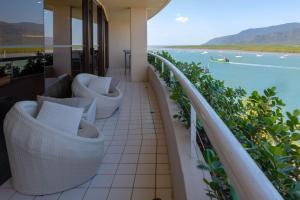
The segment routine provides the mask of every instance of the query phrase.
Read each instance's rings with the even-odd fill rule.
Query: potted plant
[[[10,83],[10,75],[7,74],[6,71],[7,66],[0,66],[0,86],[5,85],[9,83]]]

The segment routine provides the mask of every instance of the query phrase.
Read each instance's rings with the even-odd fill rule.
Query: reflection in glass
[[[100,59],[98,53],[98,4],[95,2],[93,2],[93,51],[94,49],[93,56],[93,68],[94,74],[98,74],[98,60]]]
[[[72,64],[72,75],[74,76],[79,73],[80,73],[82,65],[83,53],[83,40],[82,42],[83,36],[83,31],[82,12],[82,7],[72,7]]]
[[[0,13],[0,86],[8,83],[15,78],[43,72],[43,67],[46,61],[43,55],[44,51],[44,11],[43,13],[44,5],[43,0],[1,0]]]

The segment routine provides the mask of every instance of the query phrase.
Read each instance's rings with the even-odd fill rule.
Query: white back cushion
[[[109,94],[109,90],[112,78],[110,77],[99,77],[91,79],[90,84],[89,82],[88,88],[100,94],[106,95]]]
[[[46,101],[44,101],[36,119],[41,122],[48,126],[62,131],[68,134],[75,135],[77,135],[79,126],[82,116],[83,112],[83,108],[76,108],[59,104]]]

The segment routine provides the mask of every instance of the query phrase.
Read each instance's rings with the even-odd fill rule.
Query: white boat
[[[262,54],[256,54],[257,57],[261,57],[265,55]]]
[[[239,55],[234,56],[237,58],[242,58],[244,56]]]
[[[205,51],[201,53],[203,55],[208,53],[209,52]]]
[[[280,56],[280,59],[285,59],[287,57],[283,55],[284,56]]]

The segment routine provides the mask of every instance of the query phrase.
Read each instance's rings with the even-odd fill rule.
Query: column
[[[53,18],[53,38],[54,45],[53,58],[53,66],[55,71],[57,75],[60,75],[66,73],[71,74],[71,46],[72,42],[71,33],[71,8],[68,6],[60,6],[58,5],[54,7]]]
[[[146,8],[131,8],[130,25],[130,30],[131,58],[131,80],[139,82],[148,80],[147,79],[147,69],[148,65],[147,60],[147,12]]]

